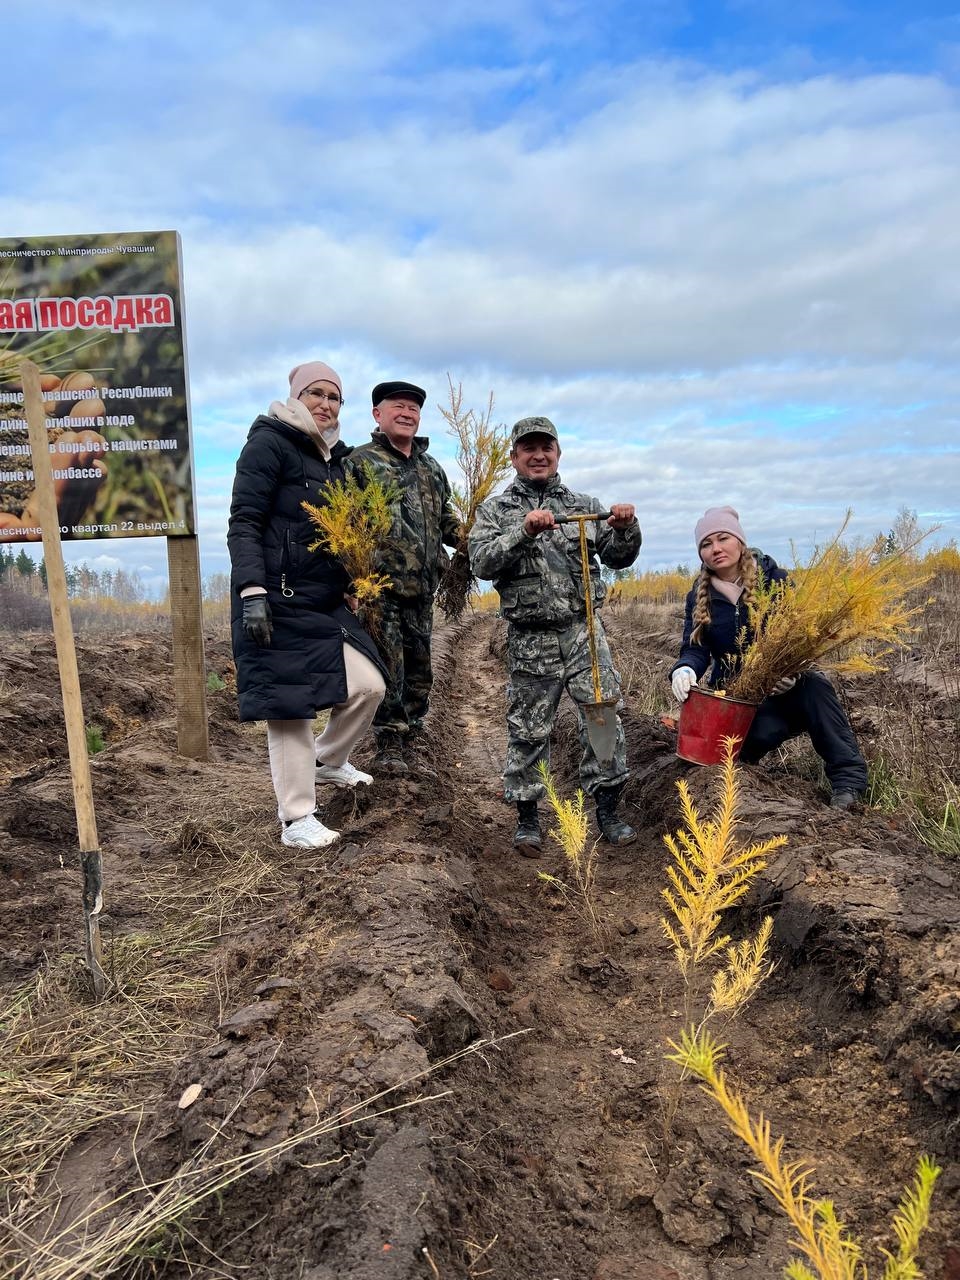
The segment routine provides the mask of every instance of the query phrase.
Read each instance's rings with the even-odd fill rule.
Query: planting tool
[[[103,969],[99,917],[102,907],[102,858],[98,839],[76,653],[68,597],[49,444],[38,367],[30,360],[21,360],[20,369],[24,406],[28,425],[35,484],[35,495],[41,528],[46,574],[62,695],[83,878],[82,901],[85,941],[85,959],[97,999],[103,998],[110,983]]]
[[[577,523],[579,527],[579,542],[585,601],[587,627],[595,702],[581,704],[588,738],[595,755],[600,763],[607,764],[613,759],[617,734],[617,699],[603,700],[601,689],[594,617],[586,527],[587,522],[609,519],[610,512],[578,514],[555,515],[555,524]]]

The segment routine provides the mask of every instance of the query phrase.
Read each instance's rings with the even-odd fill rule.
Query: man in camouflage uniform
[[[549,759],[549,737],[563,688],[579,707],[595,701],[585,607],[577,523],[557,525],[554,516],[602,511],[599,501],[566,488],[557,472],[561,452],[556,427],[544,416],[517,421],[511,433],[511,460],[518,475],[504,492],[482,504],[469,537],[470,566],[478,578],[491,579],[500,595],[500,613],[508,622],[508,747],[504,774],[506,799],[517,802],[518,825],[513,844],[525,855],[537,857],[542,843],[537,801],[545,793],[537,765]],[[603,837],[615,845],[633,842],[637,833],[617,816],[617,807],[627,776],[624,734],[618,718],[615,750],[611,763],[602,764],[591,749],[581,709],[578,732],[583,753],[580,764],[581,785],[596,801],[598,823]],[[641,534],[632,504],[615,504],[607,520],[587,523],[594,610],[600,609],[606,593],[598,562],[617,570],[633,564],[640,550]],[[602,623],[597,615],[595,625],[603,700],[619,700],[621,691]]]
[[[372,391],[373,416],[378,425],[369,444],[356,448],[345,464],[362,482],[370,469],[377,480],[398,489],[392,533],[381,549],[376,569],[390,578],[391,585],[381,598],[381,633],[377,640],[389,670],[386,694],[375,715],[374,728],[377,740],[377,765],[386,772],[405,773],[409,769],[403,753],[422,726],[432,685],[431,648],[433,601],[446,556],[442,545],[456,546],[460,526],[450,507],[450,486],[442,467],[427,452],[429,440],[416,436],[426,391],[404,381],[380,382]]]

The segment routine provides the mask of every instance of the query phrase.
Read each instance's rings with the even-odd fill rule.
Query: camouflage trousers
[[[628,778],[624,732],[618,716],[615,751],[611,762],[603,765],[596,759],[588,738],[581,704],[595,702],[588,636],[584,620],[562,631],[534,631],[508,626],[507,751],[504,774],[504,795],[508,801],[539,799],[545,792],[537,770],[541,761],[549,764],[549,738],[563,689],[578,706],[579,738],[582,754],[579,767],[581,786],[589,795],[601,787],[618,785]],[[595,619],[602,698],[622,705],[620,682],[600,619]]]
[[[433,615],[433,601],[417,597],[408,599],[385,595],[381,600],[381,617],[378,647],[388,670],[385,695],[375,715],[374,730],[378,738],[386,734],[406,735],[420,731],[427,711],[433,680],[431,660],[431,642]]]

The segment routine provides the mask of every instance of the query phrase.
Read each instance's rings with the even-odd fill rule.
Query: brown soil
[[[212,761],[200,764],[177,757],[168,640],[138,635],[79,650],[86,719],[102,726],[109,745],[92,763],[106,890],[105,939],[160,925],[150,890],[174,872],[186,884],[226,831],[282,874],[268,901],[236,906],[211,948],[182,963],[217,979],[216,993],[192,1013],[194,1039],[139,1086],[146,1118],[90,1133],[59,1166],[60,1228],[99,1192],[168,1177],[220,1124],[219,1156],[262,1150],[481,1041],[489,1042],[238,1181],[120,1273],[182,1277],[205,1265],[213,1275],[341,1280],[490,1277],[494,1280],[769,1280],[790,1258],[789,1232],[709,1102],[688,1086],[666,1144],[661,1100],[674,1078],[663,1048],[680,1031],[681,983],[659,926],[665,857],[661,834],[679,824],[674,782],[684,775],[699,799],[708,795],[710,772],[681,764],[659,719],[625,712],[632,775],[624,808],[642,836],[634,847],[603,850],[596,890],[605,930],[595,937],[582,913],[537,878],[540,868],[562,874],[552,849],[539,862],[517,859],[510,845],[514,815],[499,793],[504,732],[502,640],[493,618],[481,615],[439,635],[429,746],[416,775],[353,792],[320,792],[324,819],[345,833],[338,848],[322,856],[280,850],[261,731],[236,723],[226,643],[208,640],[207,661],[229,684],[210,697]],[[927,1277],[960,1276],[960,1052],[960,886],[956,868],[918,843],[900,817],[830,812],[812,784],[776,760],[745,772],[744,835],[787,834],[789,842],[731,925],[736,934],[773,911],[777,968],[747,1012],[723,1031],[731,1077],[788,1141],[789,1156],[816,1164],[816,1192],[832,1198],[876,1265],[899,1194],[924,1150],[944,1166],[921,1256]],[[51,955],[78,947],[79,867],[52,639],[7,643],[0,715],[0,980],[8,993],[26,984]],[[611,622],[622,665],[663,671],[674,643],[647,631],[626,611]],[[554,767],[564,790],[575,784],[577,747],[569,711],[555,732]],[[927,690],[930,714],[956,724],[957,708],[942,691]],[[854,723],[868,733],[870,685],[855,695]],[[14,1249],[12,1275],[31,1275],[23,1242]],[[181,1110],[177,1102],[189,1084],[202,1086],[197,1101]],[[372,1112],[420,1098],[419,1104],[379,1117]]]

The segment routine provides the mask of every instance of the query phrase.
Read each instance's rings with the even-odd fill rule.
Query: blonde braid
[[[748,610],[748,616],[756,602],[759,579],[759,572],[756,556],[750,548],[744,546],[738,566],[743,588],[741,600]]]
[[[710,575],[705,566],[700,571],[697,581],[692,617],[695,626],[690,638],[690,644],[699,644],[704,630],[711,622],[709,598]]]

